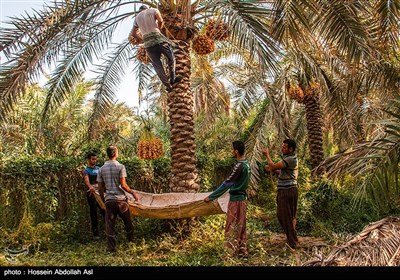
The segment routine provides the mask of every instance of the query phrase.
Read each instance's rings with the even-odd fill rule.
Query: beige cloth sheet
[[[203,199],[208,196],[212,192],[202,193],[169,193],[157,194],[135,191],[138,194],[139,200],[138,202],[134,201],[133,196],[128,193],[124,192],[128,198],[128,202],[130,207],[131,216],[136,216],[161,219],[175,219],[222,214],[226,213],[229,200],[229,192],[227,192],[217,199],[208,203],[203,202]],[[106,208],[97,191],[95,195],[97,201],[104,210]]]

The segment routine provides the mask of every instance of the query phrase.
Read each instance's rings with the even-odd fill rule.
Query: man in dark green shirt
[[[245,147],[244,143],[241,141],[234,141],[232,144],[232,154],[237,160],[230,175],[217,189],[204,199],[205,202],[209,202],[216,199],[222,195],[229,189],[230,199],[228,204],[225,231],[225,243],[226,247],[231,254],[247,258],[248,254],[247,249],[246,226],[246,199],[247,197],[246,192],[250,177],[250,166],[248,162],[244,157]]]

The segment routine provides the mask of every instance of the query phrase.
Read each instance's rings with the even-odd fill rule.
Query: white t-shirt
[[[145,10],[140,12],[136,17],[134,22],[134,26],[137,26],[140,30],[142,36],[147,34],[151,32],[159,32],[161,33],[158,27],[156,19],[156,13],[160,14],[159,10],[154,8],[149,8]]]

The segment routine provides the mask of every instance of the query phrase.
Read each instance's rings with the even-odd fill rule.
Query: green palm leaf
[[[400,156],[400,135],[399,114],[398,110],[400,103],[400,96],[391,102],[392,110],[386,110],[386,112],[391,118],[381,121],[380,124],[384,128],[383,133],[379,134],[376,138],[370,141],[357,145],[346,151],[326,159],[322,166],[327,167],[327,175],[333,178],[338,178],[346,174],[350,174],[359,179],[362,183],[358,189],[358,193],[359,197],[366,197],[370,196],[382,209],[388,210],[398,206],[399,200],[398,194],[400,193],[399,182],[399,171],[398,167]]]

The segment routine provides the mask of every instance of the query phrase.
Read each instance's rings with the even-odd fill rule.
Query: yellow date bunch
[[[298,85],[290,85],[288,92],[289,97],[294,100],[300,103],[302,103],[304,98],[304,93],[300,86]]]
[[[192,44],[193,49],[197,54],[201,55],[205,55],[210,53],[214,51],[215,47],[214,40],[211,39],[204,34],[200,35],[199,35],[194,38]]]
[[[137,148],[137,154],[139,159],[156,159],[161,158],[164,154],[163,143],[161,139],[157,137],[152,133],[150,132],[145,132],[147,133],[143,133],[138,143]]]

